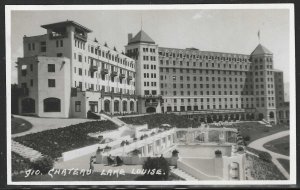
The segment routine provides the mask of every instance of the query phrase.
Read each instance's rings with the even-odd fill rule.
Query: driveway
[[[92,119],[72,118],[44,118],[28,116],[24,116],[14,115],[14,117],[19,118],[26,120],[32,124],[34,126],[29,130],[21,133],[13,134],[12,133],[12,137],[14,137],[26,135],[32,133],[40,132],[45,130],[54,129],[65,127],[71,125],[85,122],[89,121],[93,121]]]
[[[272,157],[272,161],[286,178],[289,179],[289,174],[283,167],[279,162],[280,161],[276,160],[280,158],[290,160],[290,157],[285,155],[280,154],[269,150],[263,147],[264,144],[270,141],[284,137],[290,135],[290,131],[288,130],[280,132],[267,136],[254,141],[249,144],[248,147],[256,149],[262,151],[269,152]]]

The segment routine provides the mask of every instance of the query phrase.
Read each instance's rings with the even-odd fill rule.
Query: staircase
[[[101,113],[100,112],[99,116],[104,119],[108,120],[114,123],[119,127],[121,127],[125,125],[127,124],[119,119],[120,118],[115,117],[111,117],[105,114]]]
[[[172,169],[171,167],[171,173],[172,173],[186,180],[187,181],[200,181],[189,174],[177,168],[173,167]]]
[[[12,140],[11,146],[11,150],[16,153],[23,157],[28,159],[32,162],[43,156],[41,153],[29,147],[23,145],[17,142]]]

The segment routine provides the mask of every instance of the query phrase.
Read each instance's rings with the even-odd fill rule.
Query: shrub
[[[91,111],[89,110],[87,113],[87,118],[92,119],[100,119],[100,117],[101,116],[97,115]]]
[[[178,156],[179,151],[175,149],[172,151],[172,155],[173,157]]]
[[[271,131],[267,128],[266,128],[262,131],[264,132],[268,132]]]
[[[120,146],[124,146],[126,142],[124,141],[122,141],[120,145]]]
[[[260,159],[261,159],[267,162],[271,162],[272,157],[271,156],[269,153],[265,152],[260,152],[258,155]]]
[[[137,139],[136,137],[134,138],[133,139],[134,142],[138,140]]]
[[[222,156],[222,152],[220,150],[216,150],[215,153],[216,158],[217,157],[221,157]]]
[[[250,139],[250,135],[249,137],[248,135],[244,137],[245,142],[246,141],[250,141],[251,137]]]
[[[32,169],[34,170],[38,170],[43,174],[49,173],[47,172],[53,168],[53,166],[54,162],[52,158],[48,156],[44,156],[36,160],[32,163]]]
[[[242,152],[240,151],[244,151],[244,148],[240,146],[239,146],[237,150],[237,151]]]
[[[168,180],[170,169],[169,165],[167,161],[164,157],[156,157],[152,158],[148,157],[148,158],[143,165],[143,169],[148,171],[151,170],[160,170],[161,172],[161,174],[154,173],[153,175],[146,173],[144,174],[143,179],[146,180],[152,181],[163,180]]]

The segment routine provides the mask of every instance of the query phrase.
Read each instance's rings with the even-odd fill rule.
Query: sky
[[[23,35],[30,36],[45,34],[46,30],[40,27],[41,25],[68,20],[72,20],[94,31],[88,35],[93,39],[95,38],[101,43],[107,42],[108,46],[112,48],[115,46],[118,51],[122,51],[127,43],[127,37],[129,32],[135,34],[142,28],[160,47],[181,48],[185,48],[194,47],[200,50],[207,51],[249,54],[255,49],[259,42],[257,33],[260,29],[260,43],[272,52],[274,57],[274,69],[284,70],[284,83],[289,83],[290,60],[289,57],[290,52],[289,45],[289,9],[245,9],[241,10],[235,9],[212,10],[208,9],[189,10],[93,10],[83,10],[39,11],[25,10],[12,11],[11,16],[11,39],[12,73],[11,78],[13,83],[17,83],[17,75],[15,65],[17,58],[23,56]]]

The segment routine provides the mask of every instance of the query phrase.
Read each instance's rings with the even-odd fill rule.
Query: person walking
[[[94,160],[92,156],[90,159],[90,169],[92,173],[94,170]]]

